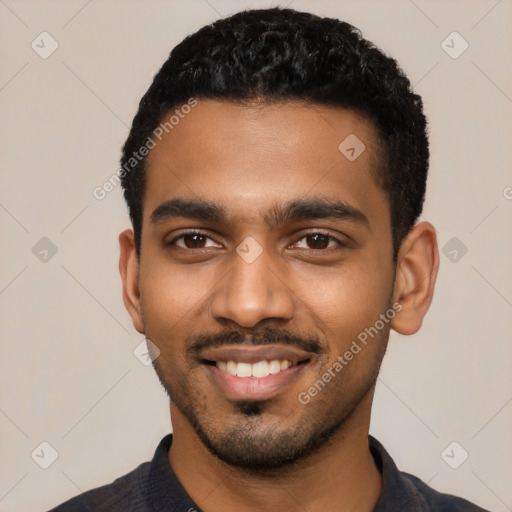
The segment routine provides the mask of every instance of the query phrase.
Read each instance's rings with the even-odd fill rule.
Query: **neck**
[[[225,464],[208,451],[188,422],[171,402],[173,441],[168,455],[169,461],[176,475],[191,498],[205,512],[238,512],[242,510],[249,512],[276,510],[290,511],[300,509],[315,512],[328,510],[372,512],[382,490],[382,479],[369,450],[368,437],[371,403],[373,396],[373,389],[363,400],[341,429],[332,436],[329,441],[313,454],[284,469],[268,474],[256,474]]]

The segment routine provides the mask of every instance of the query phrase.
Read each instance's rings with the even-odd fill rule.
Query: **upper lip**
[[[199,353],[199,359],[205,361],[232,361],[247,363],[254,363],[264,360],[287,360],[294,364],[313,358],[313,354],[296,347],[285,345],[276,345],[261,345],[253,346],[225,345],[220,347],[205,349]]]

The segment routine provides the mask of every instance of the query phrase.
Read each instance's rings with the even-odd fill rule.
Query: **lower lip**
[[[297,378],[300,373],[308,364],[304,363],[300,365],[293,366],[276,374],[272,374],[264,378],[244,377],[234,376],[212,365],[203,365],[226,397],[231,400],[263,400],[271,398],[281,392],[284,387],[288,385]]]

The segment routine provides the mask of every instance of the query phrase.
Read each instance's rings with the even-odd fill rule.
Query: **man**
[[[112,483],[69,500],[54,511],[332,511],[483,511],[462,498],[438,493],[414,476],[400,472],[382,445],[368,433],[376,380],[391,329],[408,336],[418,331],[432,299],[439,261],[435,230],[429,222],[416,223],[424,201],[429,154],[422,102],[394,60],[384,55],[349,24],[288,9],[244,11],[203,28],[176,46],[142,99],[122,154],[120,175],[133,226],[119,235],[123,298],[136,330],[145,335],[157,375],[169,395],[173,431],[160,442],[153,459]]]

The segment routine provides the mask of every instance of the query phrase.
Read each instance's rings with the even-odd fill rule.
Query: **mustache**
[[[218,334],[206,335],[200,335],[195,337],[187,349],[187,353],[195,356],[204,349],[215,348],[225,345],[275,345],[275,344],[295,346],[305,351],[315,354],[320,354],[324,352],[318,336],[306,333],[295,335],[277,328],[267,328],[252,334],[247,334],[243,332],[235,330],[231,331],[224,331]]]

